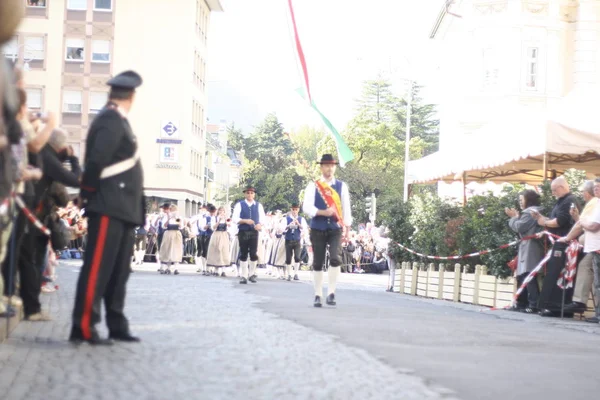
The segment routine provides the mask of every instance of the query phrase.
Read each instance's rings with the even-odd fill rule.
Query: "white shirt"
[[[287,216],[284,216],[279,223],[279,230],[282,232],[286,230],[288,225],[287,220]],[[300,223],[301,232],[302,234],[306,232],[308,228],[307,225],[306,220],[305,218],[301,218]],[[300,219],[300,216],[298,216],[298,219]]]
[[[232,220],[234,224],[238,225],[240,220],[241,220],[240,213],[241,215],[241,202],[239,202],[235,205],[232,216]],[[258,203],[259,221],[258,223],[262,225],[264,224],[266,218],[264,210],[262,204]],[[257,202],[253,202],[251,203],[246,200],[242,200],[249,206],[253,206],[251,205],[257,204]]]
[[[314,181],[310,181],[305,191],[303,203],[303,212],[313,218],[317,215],[318,209],[315,205],[316,186]],[[352,222],[350,198],[348,187],[346,183],[342,182],[341,190],[342,216],[345,226],[351,226]],[[329,182],[325,178],[321,176],[320,181],[327,183],[329,186],[333,187],[336,182],[336,178],[332,178]]]
[[[584,252],[591,252],[600,250],[600,231],[594,232],[589,231],[585,231]],[[591,215],[586,218],[582,218],[589,222],[600,223],[600,202],[598,202],[591,213]]]
[[[196,216],[192,218],[191,225],[191,229],[192,233],[194,236],[198,236],[200,232],[199,225],[201,225],[200,218],[199,216]]]

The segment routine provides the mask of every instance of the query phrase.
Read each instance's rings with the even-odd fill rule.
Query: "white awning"
[[[454,151],[442,151],[408,163],[409,183],[426,183],[438,181],[451,181],[464,179],[468,182],[476,181],[513,182],[537,183],[542,181],[544,176],[543,165],[546,156],[547,171],[555,171],[558,176],[571,167],[584,170],[591,176],[600,176],[600,113],[592,107],[600,96],[600,91],[595,87],[590,87],[583,90],[573,91],[548,112],[531,111],[524,107],[510,112],[505,112],[495,121],[485,126]]]

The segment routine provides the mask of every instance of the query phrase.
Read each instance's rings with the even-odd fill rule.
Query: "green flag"
[[[330,131],[335,141],[339,160],[340,166],[344,167],[346,163],[350,162],[355,158],[351,150],[345,142],[343,138],[330,121],[317,107],[313,101],[311,101],[310,105],[319,115],[324,123]],[[304,99],[308,101],[305,95],[305,92],[303,88],[300,88],[296,90],[300,96]]]

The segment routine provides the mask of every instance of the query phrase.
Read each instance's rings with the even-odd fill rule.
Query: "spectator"
[[[511,229],[521,238],[535,234],[542,230],[533,216],[533,213],[539,213],[540,209],[540,197],[534,190],[526,190],[519,195],[519,202],[522,212],[520,213],[514,209],[505,209],[505,213],[510,217],[508,224]],[[538,264],[544,256],[544,249],[542,241],[537,239],[533,239],[520,242],[518,252],[517,266],[515,272],[517,279],[517,284],[519,288],[529,274]],[[533,279],[523,291],[517,300],[517,304],[513,308],[514,311],[523,311],[527,313],[533,313],[537,312],[537,306],[539,295],[539,289],[537,280]]]
[[[560,274],[565,265],[567,244],[558,240],[552,247],[552,255],[547,264],[546,269],[546,275],[544,279],[538,305],[540,310],[540,315],[547,317],[560,315],[563,294],[561,289],[557,285],[557,281]],[[537,219],[538,224],[546,229],[552,234],[560,236],[567,236],[573,225],[573,220],[570,214],[570,206],[576,204],[576,200],[575,195],[571,194],[569,185],[564,177],[559,177],[552,182],[551,186],[552,194],[558,199],[548,218],[544,217],[538,212],[532,212],[533,218]],[[565,295],[565,303],[570,303],[572,299],[572,289],[567,289]]]

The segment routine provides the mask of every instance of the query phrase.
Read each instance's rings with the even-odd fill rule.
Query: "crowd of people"
[[[31,321],[49,320],[49,316],[41,312],[40,293],[56,290],[54,267],[57,254],[55,250],[61,251],[69,246],[69,241],[82,239],[85,228],[83,222],[78,223],[69,205],[69,196],[65,187],[79,187],[81,170],[78,159],[67,142],[68,135],[66,131],[57,126],[56,116],[51,112],[44,114],[28,111],[23,72],[8,62],[1,62],[0,67],[0,99],[2,110],[2,119],[0,126],[0,255],[2,274],[0,284],[4,299],[0,304],[0,316],[14,316],[15,307],[22,304],[25,318]]]
[[[596,304],[600,303],[597,298],[600,294],[600,211],[600,179],[585,182],[582,189],[585,204],[582,208],[577,199],[572,193],[566,179],[559,177],[552,182],[551,189],[557,200],[555,205],[547,217],[542,214],[539,194],[533,190],[525,190],[520,196],[519,200],[521,211],[506,209],[510,228],[522,238],[548,231],[557,240],[549,244],[544,237],[522,241],[519,246],[517,258],[511,263],[519,286],[523,285],[528,277],[543,260],[546,252],[545,246],[551,248],[551,255],[547,263],[541,291],[537,279],[530,279],[511,310],[532,314],[537,313],[544,317],[560,316],[562,314],[569,316],[586,311],[588,301],[593,288],[596,295]],[[574,252],[577,256],[577,270],[574,288],[566,288],[566,282],[562,282],[563,290],[558,284],[567,260],[570,246],[577,241]],[[587,319],[588,322],[599,323],[600,308],[596,305],[596,316]]]
[[[157,262],[160,266],[158,272],[165,274],[179,274],[178,264],[197,264],[197,273],[208,276],[213,275],[226,276],[225,268],[229,268],[233,274],[239,276],[240,252],[237,242],[238,226],[232,222],[232,210],[210,204],[203,205],[198,214],[191,217],[180,216],[176,204],[163,203],[159,212],[148,214],[146,218],[146,224],[137,228],[133,264],[138,265],[148,262]],[[287,271],[285,244],[286,221],[288,216],[293,215],[294,208],[285,213],[280,210],[266,213],[264,226],[259,235],[257,268],[265,268],[267,275],[280,279],[298,280],[298,269],[312,265],[312,248],[305,219],[300,233],[300,259],[297,267],[292,274]],[[360,224],[358,231],[351,232],[349,239],[342,244],[342,273],[371,273],[380,274],[389,268],[389,259],[387,255],[388,240],[386,229],[369,224]],[[168,233],[169,226],[180,234]],[[76,252],[77,248],[73,243],[70,252]]]

